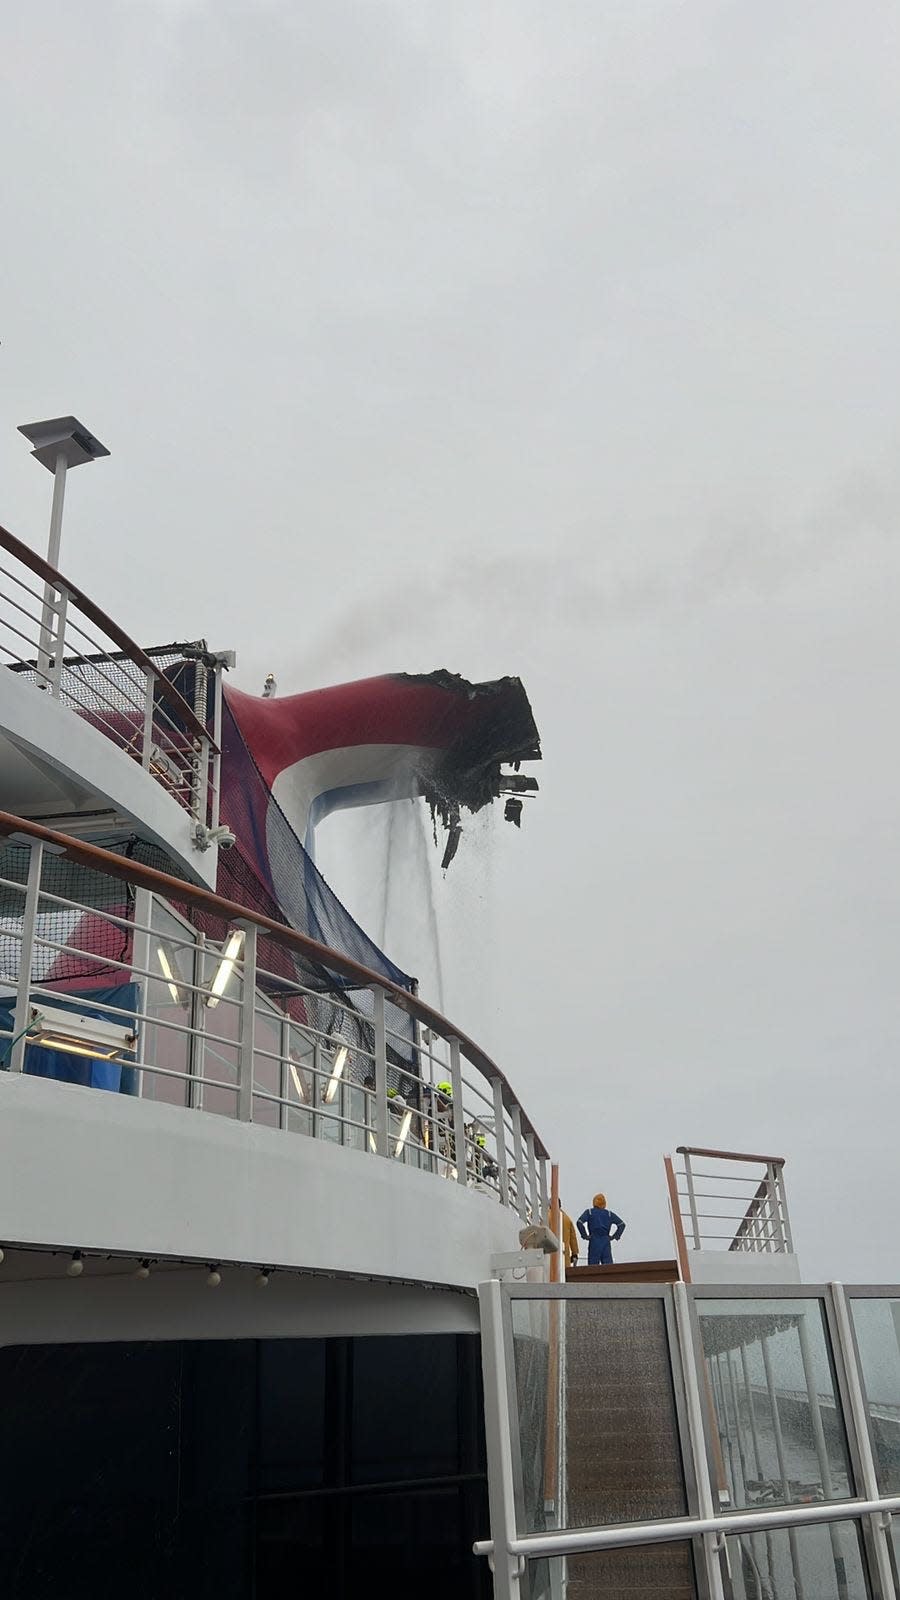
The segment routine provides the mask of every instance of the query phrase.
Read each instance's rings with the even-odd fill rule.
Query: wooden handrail
[[[691,1283],[691,1276],[687,1244],[683,1224],[674,1169],[671,1157],[667,1155],[663,1158],[669,1194],[670,1207],[680,1273],[683,1282]]]
[[[0,837],[15,834],[42,841],[64,857],[90,869],[146,889],[165,898],[180,900],[232,923],[251,921],[269,937],[318,965],[353,981],[357,987],[381,988],[397,1007],[418,1020],[423,1026],[447,1038],[457,1038],[462,1055],[488,1079],[498,1079],[504,1092],[504,1104],[518,1104],[526,1130],[534,1136],[537,1154],[549,1159],[549,1153],[503,1073],[486,1053],[442,1015],[388,979],[347,956],[275,920],[235,902],[221,898],[209,890],[33,822],[0,809]],[[505,1136],[502,1129],[496,1131],[498,1139]]]
[[[778,1156],[768,1156],[699,1147],[678,1146],[676,1153],[704,1158],[718,1159],[766,1165],[785,1166],[785,1158]]]
[[[167,701],[195,738],[208,741],[211,750],[218,754],[218,748],[192,708],[173,684],[140,647],[77,586],[0,524],[0,547],[5,549],[47,584],[65,590],[81,612],[117,644],[121,652],[144,672],[155,679],[160,696]]]

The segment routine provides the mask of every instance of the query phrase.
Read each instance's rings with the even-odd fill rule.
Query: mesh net
[[[220,850],[216,889],[220,896],[304,934],[360,963],[399,987],[412,991],[415,982],[380,951],[328,886],[274,800],[245,745],[226,704],[223,708],[222,819],[236,835],[236,846]],[[74,991],[122,980],[122,967],[131,960],[131,931],[107,919],[112,916],[131,921],[135,894],[128,884],[47,853],[42,868],[42,893],[77,902],[80,911],[42,901],[32,981]],[[326,1034],[337,1033],[365,1053],[373,1051],[372,998],[370,990],[260,934],[257,958],[261,988],[292,1017]],[[62,696],[78,713],[127,748],[140,746],[145,678],[136,663],[120,656],[66,658],[62,674]],[[205,643],[161,646],[147,652],[202,720],[212,727],[215,678],[204,666]],[[23,894],[0,886],[0,978],[11,983],[17,980]],[[416,1058],[413,1020],[388,998],[389,1060],[409,1072]],[[152,842],[135,837],[95,840],[110,851],[177,877],[181,868]],[[227,920],[172,894],[171,900],[188,922],[214,944],[223,944],[231,930]],[[29,848],[8,844],[0,850],[0,877],[25,887]],[[163,726],[171,749],[185,734],[175,711],[155,696],[154,727]],[[41,937],[69,946],[65,952],[48,950]],[[19,669],[37,681],[37,671],[27,666]],[[299,984],[311,992],[299,997],[293,990]]]
[[[69,993],[85,994],[96,988],[123,982],[129,975],[133,949],[134,890],[130,884],[54,854],[44,853],[31,983]],[[351,1049],[347,1079],[362,1081],[371,1074],[374,1039],[371,991],[344,987],[341,977],[261,931],[257,943],[258,988],[292,1019],[326,1037],[339,1036]],[[0,852],[0,985],[15,986],[19,978],[24,902],[30,854],[28,846],[6,842]],[[386,1026],[396,1036],[388,1041],[391,1085],[417,1072],[413,1020],[387,998]],[[224,946],[233,927],[230,919],[182,900],[175,889],[165,899],[212,946]],[[99,841],[113,853],[158,869],[171,867],[167,857],[153,845],[135,839]],[[275,910],[258,903],[252,907],[283,922]],[[250,909],[249,897],[232,896]]]

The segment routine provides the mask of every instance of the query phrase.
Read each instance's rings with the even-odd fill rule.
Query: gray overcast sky
[[[17,423],[74,409],[114,453],[70,482],[62,566],[145,643],[199,635],[239,651],[238,683],[256,690],[272,668],[283,692],[393,668],[523,676],[545,739],[542,787],[521,835],[493,821],[472,828],[449,879],[435,881],[449,1012],[496,1053],[562,1165],[564,1200],[579,1210],[599,1185],[629,1221],[628,1255],[669,1253],[660,1153],[683,1141],[786,1153],[802,1263],[808,1275],[900,1280],[897,1237],[899,761],[896,739],[900,400],[897,6],[833,0],[570,0],[258,0],[51,0],[5,10],[1,57],[0,521],[42,548],[51,486],[14,430]],[[332,832],[327,849],[339,879],[353,850]],[[421,971],[410,943],[411,916],[394,950]]]

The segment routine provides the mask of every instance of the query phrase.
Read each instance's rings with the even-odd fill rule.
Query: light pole
[[[69,468],[93,461],[111,453],[74,416],[67,416],[24,425],[18,429],[34,446],[32,453],[54,476],[47,558],[49,566],[58,569],[66,475]],[[48,582],[45,586],[38,664],[38,672],[48,686],[47,671],[50,657],[54,586]],[[58,650],[62,649],[62,641],[58,640]]]

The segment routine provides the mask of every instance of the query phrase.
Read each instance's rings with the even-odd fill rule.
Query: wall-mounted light
[[[231,934],[226,945],[220,962],[215,974],[205,1004],[210,1008],[215,1007],[223,994],[232,974],[236,962],[242,950],[245,939],[245,930],[236,928]]]
[[[271,1273],[271,1269],[267,1268],[261,1268],[255,1279],[256,1286],[259,1288],[264,1288],[268,1287]]]
[[[409,1134],[413,1115],[412,1110],[407,1109],[403,1117],[400,1127],[395,1147],[394,1154],[395,1158],[399,1157],[402,1152]]]
[[[206,1285],[211,1288],[216,1288],[222,1283],[221,1275],[217,1265],[211,1265],[206,1280]]]
[[[147,1280],[150,1276],[150,1263],[149,1259],[143,1259],[134,1273],[134,1277],[140,1280]]]
[[[336,1047],[333,1059],[331,1072],[328,1082],[325,1087],[323,1099],[325,1103],[331,1104],[335,1099],[340,1079],[344,1070],[349,1054],[349,1046],[345,1043],[335,1041]]]
[[[171,948],[162,942],[157,945],[157,957],[161,972],[166,983],[174,1003],[182,1008],[186,1008],[188,1004],[188,997],[185,990],[179,981],[181,975],[175,955]]]
[[[45,1005],[31,1008],[31,1019],[27,1032],[28,1043],[46,1048],[99,1060],[113,1061],[132,1051],[136,1042],[136,1036],[132,1028],[102,1018],[92,1017]]]
[[[66,1269],[66,1274],[72,1278],[78,1277],[83,1274],[84,1266],[82,1252],[76,1250],[73,1254],[69,1263]]]

